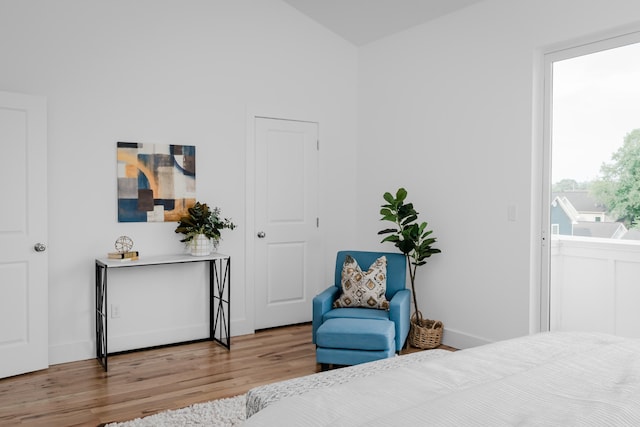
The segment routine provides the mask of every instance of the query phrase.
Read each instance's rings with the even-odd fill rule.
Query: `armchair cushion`
[[[325,348],[351,349],[360,350],[395,350],[395,330],[393,322],[387,321],[369,321],[362,319],[351,319],[331,319],[323,323],[318,332],[318,346]]]
[[[347,255],[343,264],[341,276],[341,284],[342,292],[338,299],[334,301],[333,308],[357,307],[374,308],[387,310],[390,306],[385,296],[386,288],[386,269],[387,261],[384,255],[376,259],[366,272],[363,272],[357,261],[351,255]]]
[[[337,318],[353,318],[366,319],[389,320],[389,312],[381,310],[364,310],[360,308],[339,308],[331,310],[324,315],[322,321],[324,322],[330,319]]]

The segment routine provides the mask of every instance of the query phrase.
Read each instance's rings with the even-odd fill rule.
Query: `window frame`
[[[542,132],[541,169],[540,216],[541,220],[540,229],[540,257],[539,304],[539,331],[550,331],[551,257],[551,238],[553,231],[550,214],[552,187],[551,176],[552,152],[553,82],[553,64],[556,62],[617,48],[628,45],[640,43],[640,26],[636,25],[631,28],[619,29],[610,33],[591,36],[577,41],[569,42],[549,48],[541,53],[542,58],[540,62],[542,67],[540,74],[542,81],[540,87],[542,91],[542,117],[541,124]]]

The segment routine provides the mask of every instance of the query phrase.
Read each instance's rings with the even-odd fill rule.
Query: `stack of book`
[[[108,258],[110,259],[114,259],[126,261],[137,260],[139,257],[139,252],[137,251],[128,251],[126,252],[112,252],[108,253]]]

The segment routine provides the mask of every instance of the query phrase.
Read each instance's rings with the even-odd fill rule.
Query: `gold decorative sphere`
[[[130,237],[126,236],[119,236],[115,242],[115,248],[117,252],[123,253],[127,252],[131,250],[133,246],[133,241]]]

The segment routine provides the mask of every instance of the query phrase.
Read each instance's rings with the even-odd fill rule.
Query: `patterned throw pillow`
[[[342,293],[338,299],[333,303],[333,308],[352,307],[362,307],[389,310],[389,304],[385,297],[386,287],[386,269],[387,261],[385,256],[382,256],[373,263],[366,272],[363,272],[355,259],[347,254],[343,266],[341,279]]]

